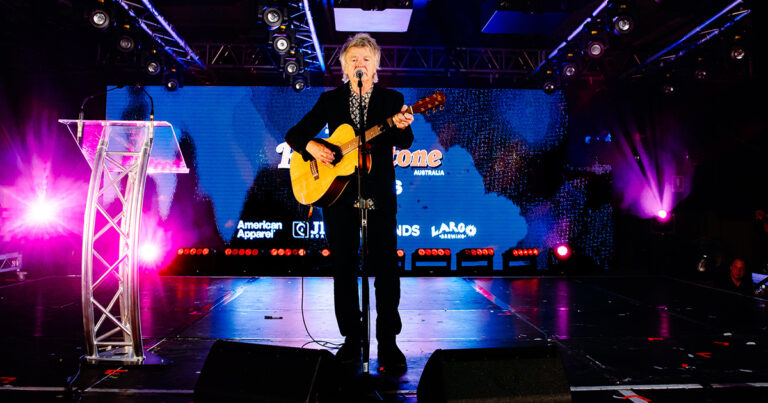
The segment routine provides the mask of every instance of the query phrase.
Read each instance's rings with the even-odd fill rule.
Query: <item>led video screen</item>
[[[417,248],[448,248],[454,254],[466,248],[494,248],[494,267],[501,268],[501,253],[513,247],[544,249],[567,239],[575,216],[582,214],[585,198],[577,182],[568,181],[563,141],[567,123],[567,108],[561,94],[548,95],[539,90],[505,89],[461,89],[439,88],[446,95],[445,109],[415,116],[413,145],[407,150],[394,149],[392,163],[396,167],[398,208],[398,248],[404,250],[407,260]],[[161,227],[173,234],[171,247],[304,248],[315,251],[327,247],[321,209],[315,209],[309,217],[309,208],[298,203],[292,193],[288,168],[293,153],[284,141],[284,134],[313,106],[320,93],[330,88],[310,88],[298,94],[288,87],[185,87],[172,93],[161,87],[146,87],[154,102],[155,119],[172,123],[191,173],[185,175],[155,174],[148,181],[145,210],[153,210]],[[123,120],[148,119],[150,99],[134,87],[109,92],[106,118]],[[438,88],[398,88],[408,105],[435,92]],[[328,137],[327,129],[318,136]]]

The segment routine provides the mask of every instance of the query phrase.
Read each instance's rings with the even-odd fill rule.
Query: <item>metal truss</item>
[[[136,3],[124,0],[114,0],[119,4],[127,11],[129,15],[135,19],[137,23],[152,39],[163,50],[186,68],[197,66],[205,70],[205,64],[201,62],[198,56],[194,51],[176,32],[172,25],[163,17],[158,12],[149,0],[141,0],[141,4]]]
[[[530,73],[540,62],[545,56],[545,50],[537,49],[474,48],[457,48],[449,49],[440,47],[382,46],[379,71],[397,73],[417,73],[452,72],[505,75],[525,75]],[[326,45],[324,49],[327,59],[327,64],[332,65],[334,70],[340,70],[339,59],[342,45]]]
[[[292,9],[296,10],[290,16],[292,22],[295,30],[296,47],[301,51],[304,57],[305,69],[313,70],[326,71],[326,66],[322,51],[314,26],[308,0],[304,0],[300,2],[291,2]]]
[[[722,32],[726,30],[743,18],[750,14],[751,10],[744,8],[745,5],[743,0],[735,0],[717,13],[699,25],[669,46],[650,57],[645,61],[623,75],[624,78],[642,69],[651,67],[656,64],[661,65],[672,62],[695,48],[700,46]]]
[[[253,44],[239,44],[210,42],[208,43],[201,43],[192,45],[202,59],[203,63],[211,69],[240,69],[263,70],[278,70],[280,67],[280,58],[268,45],[264,44],[255,45]]]
[[[86,359],[92,363],[115,361],[127,364],[142,364],[147,355],[142,346],[138,285],[138,236],[148,164],[153,141],[152,130],[146,127],[137,127],[126,132],[137,138],[138,148],[119,146],[128,142],[119,136],[110,136],[112,127],[106,126],[106,133],[101,137],[95,150],[85,212],[82,261],[82,302],[86,349]],[[114,202],[122,207],[119,211],[111,206]],[[117,249],[112,239],[117,240]],[[117,144],[111,145],[110,140]]]
[[[21,271],[22,267],[22,254],[17,252],[0,254],[0,273],[4,272],[8,272],[15,271],[19,281],[23,281],[25,277],[25,273]]]
[[[422,74],[438,72],[452,72],[506,75],[526,75],[531,73],[546,57],[546,49],[466,48],[449,49],[436,47],[381,46],[382,51],[379,72],[414,74]],[[266,45],[213,43],[202,43],[193,45],[209,68],[222,69],[279,70],[279,57]],[[326,45],[321,48],[325,66],[331,66],[332,71],[340,71],[339,59],[342,45]]]

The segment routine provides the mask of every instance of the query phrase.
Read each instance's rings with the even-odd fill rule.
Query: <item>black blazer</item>
[[[312,157],[305,150],[306,145],[327,125],[331,134],[344,122],[356,127],[349,112],[350,85],[347,83],[332,90],[322,93],[313,108],[293,127],[287,132],[285,139],[292,149],[308,159]],[[395,207],[395,173],[393,161],[393,146],[403,149],[410,147],[413,141],[413,133],[410,126],[403,130],[392,128],[379,135],[370,142],[372,157],[372,164],[367,187],[379,205],[392,203]],[[382,123],[388,118],[398,113],[404,104],[404,96],[399,92],[375,85],[368,106],[366,121],[366,129]]]

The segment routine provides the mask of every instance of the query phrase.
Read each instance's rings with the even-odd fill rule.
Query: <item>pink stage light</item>
[[[153,243],[145,243],[140,246],[139,251],[139,260],[143,262],[143,263],[152,264],[157,262],[161,255],[159,247]]]
[[[42,225],[50,223],[56,220],[59,212],[58,204],[41,197],[30,203],[27,207],[25,218],[29,224],[38,225]]]
[[[562,245],[558,245],[555,249],[555,252],[557,257],[562,260],[566,259],[570,256],[571,252],[568,246],[563,244],[560,244]]]
[[[659,221],[665,221],[667,220],[669,216],[667,211],[663,209],[657,211],[656,216]]]

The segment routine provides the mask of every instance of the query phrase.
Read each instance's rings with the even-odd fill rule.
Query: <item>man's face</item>
[[[354,75],[354,71],[359,68],[363,69],[365,73],[363,77],[363,83],[371,83],[376,70],[374,54],[369,47],[349,47],[345,55],[345,71],[344,71],[351,81],[356,85],[357,81]]]
[[[730,267],[731,277],[739,280],[743,278],[745,274],[745,265],[743,261],[739,259],[735,259],[737,260],[734,260]]]

